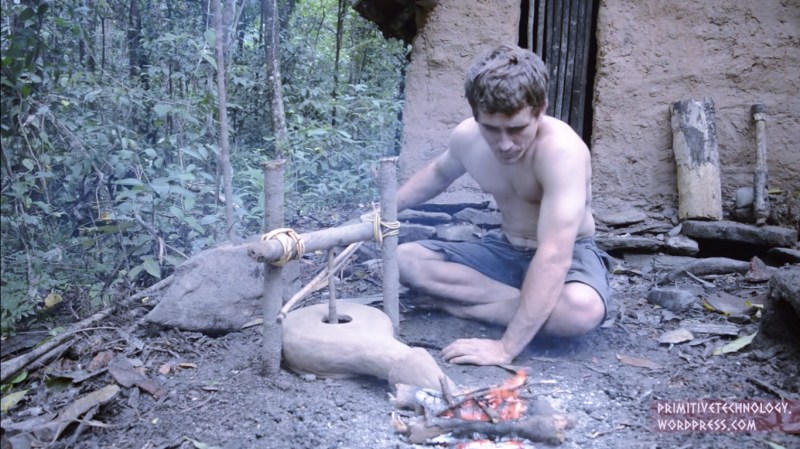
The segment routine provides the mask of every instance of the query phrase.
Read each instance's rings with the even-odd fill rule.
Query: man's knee
[[[412,287],[423,284],[426,271],[426,266],[430,261],[442,259],[438,253],[413,242],[400,244],[397,249],[398,266],[400,277],[400,282],[405,285]]]
[[[553,332],[567,336],[575,336],[585,334],[596,328],[602,321],[605,315],[605,304],[596,290],[588,285],[580,282],[570,282],[565,285],[556,310],[557,317]]]

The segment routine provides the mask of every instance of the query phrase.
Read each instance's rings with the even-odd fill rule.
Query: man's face
[[[510,165],[520,160],[530,147],[537,133],[541,116],[534,116],[531,107],[526,107],[511,115],[503,113],[492,113],[480,112],[476,118],[481,134],[488,144],[492,152],[500,163]]]

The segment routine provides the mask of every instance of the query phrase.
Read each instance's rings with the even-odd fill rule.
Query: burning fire
[[[518,370],[514,376],[505,381],[502,385],[488,388],[485,394],[477,394],[481,390],[473,390],[458,395],[454,398],[458,401],[460,397],[470,397],[457,407],[452,407],[445,410],[440,416],[447,417],[454,417],[466,420],[496,422],[521,419],[527,407],[519,396],[519,389],[526,384],[527,376],[523,370]]]

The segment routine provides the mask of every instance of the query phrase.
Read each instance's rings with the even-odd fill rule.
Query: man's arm
[[[541,329],[553,311],[563,290],[566,274],[571,265],[574,244],[581,224],[585,217],[587,204],[587,186],[589,171],[588,152],[571,149],[566,151],[555,151],[548,153],[538,166],[537,174],[543,186],[543,195],[540,207],[537,231],[538,247],[527,272],[521,289],[520,304],[501,341],[504,350],[512,359],[520,353]]]
[[[399,189],[396,197],[398,212],[414,205],[424,203],[442,192],[454,181],[465,173],[463,165],[454,155],[450,148],[418,171]]]

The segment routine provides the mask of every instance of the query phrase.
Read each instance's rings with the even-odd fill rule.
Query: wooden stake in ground
[[[397,184],[396,169],[397,157],[387,157],[380,160],[380,184],[382,233],[384,233],[382,239],[383,291],[384,297],[383,306],[384,312],[390,317],[396,335],[399,330],[399,271],[397,258],[398,228],[393,226],[397,225],[397,204],[396,200]],[[384,230],[383,222],[390,225]]]
[[[268,375],[276,374],[280,369],[282,342],[282,330],[281,325],[271,318],[278,315],[282,304],[282,267],[267,261],[264,266],[263,315],[263,355],[262,360],[264,373]],[[267,162],[264,167],[265,193],[265,218],[264,222],[265,232],[283,227],[284,213],[284,160]]]
[[[679,219],[683,220],[687,219],[722,220],[722,202],[718,147],[715,126],[713,100],[705,97],[702,101],[686,100],[673,103],[670,107],[673,138],[673,149],[676,161],[679,202]]]
[[[756,167],[754,173],[754,216],[757,225],[764,225],[768,217],[769,213],[767,187],[768,174],[767,163],[767,155],[765,130],[766,126],[766,107],[762,104],[754,104],[751,109],[756,128]]]

